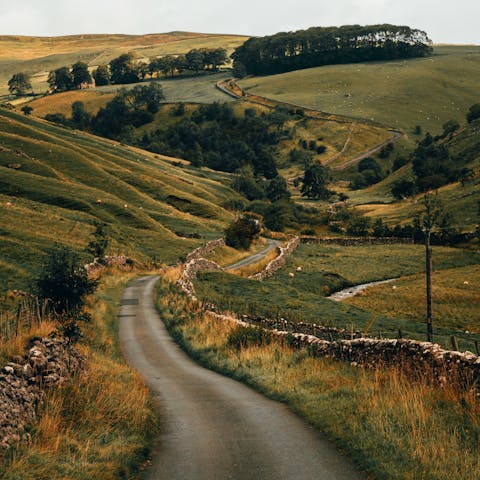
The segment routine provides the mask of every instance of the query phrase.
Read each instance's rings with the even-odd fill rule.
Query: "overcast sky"
[[[87,33],[159,33],[177,30],[218,33],[233,33],[253,35],[262,35],[314,26],[325,26],[351,24],[391,23],[406,25],[426,30],[434,42],[469,43],[480,44],[480,0],[245,0],[241,1],[217,0],[0,0],[0,34],[33,35],[45,36]]]

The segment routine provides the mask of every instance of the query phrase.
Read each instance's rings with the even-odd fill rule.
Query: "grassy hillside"
[[[89,112],[94,114],[109,102],[121,88],[133,88],[136,84],[128,85],[111,85],[89,90],[77,90],[41,97],[28,102],[34,110],[32,114],[42,118],[49,113],[62,113],[67,116],[71,116],[71,104],[76,101],[82,101]],[[215,84],[218,80],[228,77],[226,73],[214,74],[188,78],[162,79],[161,82],[166,102],[177,102],[210,103],[217,101],[228,101],[233,100],[216,88]],[[22,105],[27,99],[20,100]],[[17,111],[20,111],[20,105],[17,105]],[[142,83],[139,85],[148,85],[148,83]]]
[[[292,321],[303,321],[345,328],[353,328],[376,336],[380,330],[386,337],[395,337],[400,327],[405,337],[425,339],[424,311],[425,307],[424,249],[423,245],[375,245],[348,247],[332,245],[301,245],[287,261],[286,265],[276,275],[261,282],[242,278],[223,272],[201,273],[195,283],[198,298],[208,298],[227,311],[265,315],[271,318],[283,317]],[[473,349],[473,339],[479,340],[477,322],[474,311],[479,301],[471,305],[477,290],[480,254],[447,247],[433,247],[435,275],[435,301],[437,312],[435,316],[436,340],[448,347],[451,334],[458,335],[463,348]],[[324,298],[333,292],[354,285],[401,277],[401,281],[373,288],[371,294],[348,302],[337,302]],[[476,332],[474,338],[464,331]],[[466,279],[470,285],[462,284]],[[392,305],[397,309],[393,314]]]
[[[181,32],[173,32],[164,34],[138,35],[81,35],[62,37],[38,37],[0,36],[0,96],[8,93],[7,82],[14,72],[25,71],[31,75],[34,91],[39,92],[47,90],[46,80],[49,71],[59,67],[72,64],[79,60],[86,62],[92,67],[107,63],[120,54],[132,51],[136,53],[138,59],[148,59],[158,55],[175,54],[182,54],[194,48],[226,48],[230,53],[248,38],[234,35],[221,35]]]
[[[462,230],[473,230],[480,221],[478,214],[478,204],[480,200],[480,122],[478,120],[458,131],[454,137],[445,143],[454,159],[459,158],[466,162],[465,166],[473,171],[473,177],[464,183],[456,182],[439,188],[439,197],[443,202],[446,208],[452,215],[453,223]],[[383,217],[395,222],[403,222],[411,219],[413,215],[421,210],[422,206],[420,200],[423,194],[397,202],[393,202],[393,198],[390,193],[392,183],[401,178],[413,178],[410,165],[407,165],[381,182],[363,190],[348,192],[352,203],[360,206],[361,210],[374,217]]]
[[[0,213],[1,217],[0,246],[1,254],[0,269],[1,289],[23,287],[39,262],[44,251],[56,241],[82,251],[88,242],[96,220],[107,223],[111,242],[110,253],[126,253],[140,260],[156,259],[173,262],[200,243],[219,235],[232,215],[220,206],[227,200],[237,195],[228,187],[229,179],[227,175],[205,170],[194,170],[180,161],[121,146],[117,143],[69,130],[0,110]],[[201,241],[182,238],[194,233],[200,235]]]
[[[420,125],[426,131],[438,132],[444,122],[450,119],[463,120],[468,107],[479,100],[478,95],[480,84],[480,47],[470,46],[443,46],[434,48],[434,55],[430,57],[410,60],[327,66],[292,72],[275,76],[255,77],[242,81],[241,85],[250,92],[281,100],[338,114],[351,115],[375,120],[411,132],[416,125]]]

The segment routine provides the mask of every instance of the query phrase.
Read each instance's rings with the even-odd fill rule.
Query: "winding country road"
[[[330,443],[282,404],[268,399],[243,384],[198,366],[182,351],[168,334],[155,309],[153,301],[153,289],[158,277],[145,277],[131,283],[124,293],[120,314],[120,338],[124,352],[130,364],[142,374],[158,401],[162,416],[162,430],[153,458],[153,465],[144,474],[144,480],[222,480],[226,479],[245,480],[355,480],[364,478]]]
[[[224,268],[225,271],[234,270],[246,266],[254,264],[258,262],[268,255],[270,251],[280,246],[281,242],[277,240],[271,239],[267,239],[267,247],[263,250],[256,254],[250,256],[232,265],[228,266]]]

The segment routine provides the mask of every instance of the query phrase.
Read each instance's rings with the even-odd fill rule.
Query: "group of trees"
[[[247,165],[252,167],[256,175],[261,175],[272,179],[277,173],[275,163],[275,148],[279,141],[279,134],[269,113],[258,115],[254,109],[247,109],[243,115],[236,115],[232,107],[227,103],[214,103],[200,106],[190,115],[183,114],[179,120],[166,128],[157,130],[146,134],[138,142],[138,146],[156,153],[161,153],[190,160],[194,166],[205,166],[217,170],[233,172]],[[175,110],[173,114],[178,117],[179,112]]]
[[[129,90],[123,89],[104,107],[100,109],[96,115],[92,116],[85,108],[83,102],[77,101],[72,104],[72,116],[68,119],[62,114],[56,113],[46,115],[44,119],[83,130],[88,130],[102,136],[110,138],[131,137],[131,132],[134,128],[153,121],[153,115],[157,112],[164,97],[161,85],[156,82],[145,85],[138,85]]]
[[[183,73],[188,71],[197,74],[202,70],[215,71],[228,61],[226,50],[222,48],[210,49],[192,49],[187,54],[175,56],[171,55],[152,59],[149,63],[137,60],[134,53],[125,53],[115,58],[107,64],[100,65],[91,74],[86,63],[79,61],[71,67],[61,67],[49,73],[48,82],[52,92],[62,92],[80,88],[83,83],[91,84],[93,79],[98,87],[111,84],[128,84],[140,82],[148,76],[164,74],[165,76]],[[21,73],[12,79],[12,93],[28,91],[31,87],[25,74]]]
[[[350,63],[416,57],[428,55],[432,52],[431,43],[426,33],[406,26],[385,25],[362,26],[358,25],[338,27],[316,27],[295,32],[279,33],[272,36],[260,37],[252,37],[234,51],[232,56],[238,69],[244,68],[246,73],[257,75],[266,75],[330,64]]]
[[[449,120],[443,124],[443,129],[442,133],[434,137],[429,133],[418,143],[416,148],[410,156],[414,178],[410,179],[404,178],[392,183],[391,193],[398,199],[412,196],[417,193],[435,189],[452,182],[459,181],[463,184],[472,177],[473,171],[467,165],[480,151],[480,143],[471,141],[468,150],[458,154],[452,153],[451,142],[454,137],[461,128],[460,122],[454,120]],[[473,104],[466,115],[467,123],[472,123],[480,118],[480,104]],[[397,160],[402,166],[409,160],[398,158]]]
[[[89,71],[88,65],[84,62],[78,61],[71,68],[67,67],[61,67],[50,72],[47,80],[51,90],[51,92],[62,92],[80,88],[83,83],[90,84],[92,83],[92,77]]]
[[[228,60],[227,52],[224,48],[208,49],[205,48],[201,49],[194,49],[183,55],[176,55],[178,56],[169,55],[152,59],[148,65],[148,73],[152,76],[162,74],[166,76],[170,75],[173,77],[175,73],[180,74],[188,71],[197,74],[201,71],[216,71],[221,66],[226,64]]]

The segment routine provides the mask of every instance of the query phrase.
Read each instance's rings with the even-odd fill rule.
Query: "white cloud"
[[[0,34],[49,35],[84,33],[148,33],[180,30],[210,32],[255,34],[260,35],[316,26],[351,24],[392,23],[409,25],[426,30],[435,41],[480,43],[480,35],[476,24],[480,15],[480,3],[473,0],[458,0],[451,2],[432,0],[335,0],[246,0],[237,3],[216,0],[42,0],[0,0]]]

